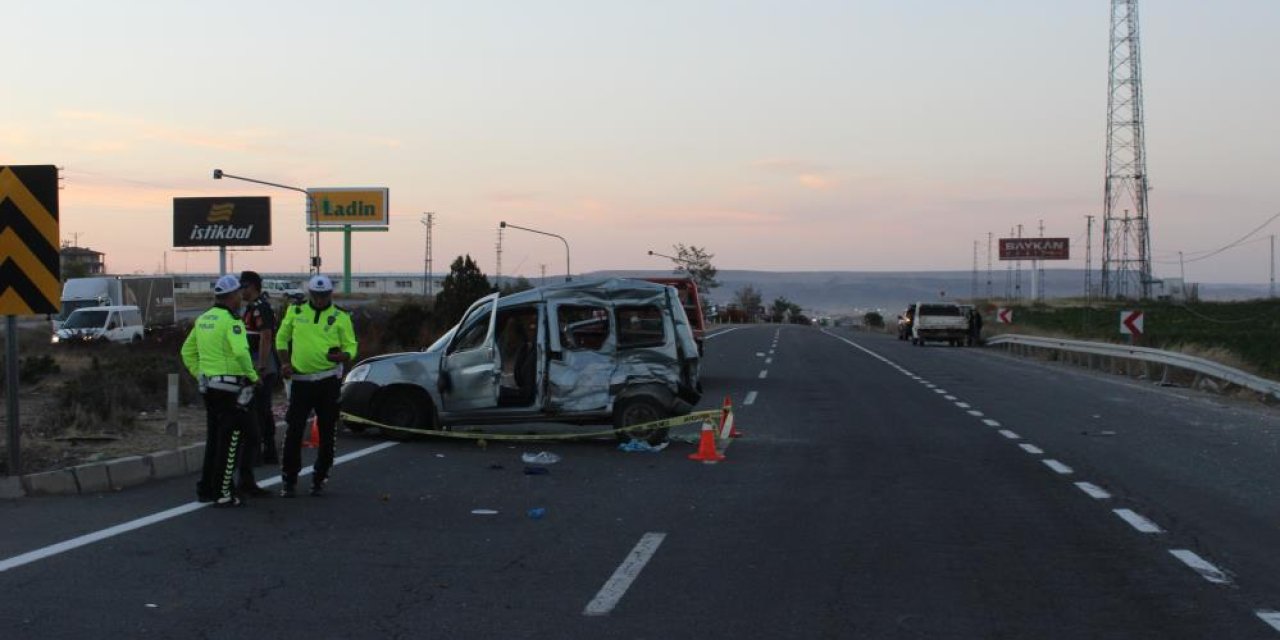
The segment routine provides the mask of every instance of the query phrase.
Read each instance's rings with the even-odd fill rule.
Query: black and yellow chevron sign
[[[6,166],[0,165],[0,315],[25,315],[57,313],[60,309],[60,267],[58,205],[58,175],[56,165]]]

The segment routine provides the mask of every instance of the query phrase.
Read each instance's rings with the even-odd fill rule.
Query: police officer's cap
[[[314,293],[331,293],[333,290],[333,282],[328,276],[322,275],[315,275],[308,281],[308,291]]]
[[[216,295],[221,296],[238,291],[241,287],[240,281],[236,276],[228,274],[220,277],[216,282],[213,290]]]

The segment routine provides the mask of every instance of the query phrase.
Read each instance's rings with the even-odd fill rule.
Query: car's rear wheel
[[[641,395],[622,399],[614,408],[614,426],[618,429],[640,424],[662,420],[670,416],[668,409],[656,397],[645,395]],[[634,439],[647,441],[651,444],[659,444],[667,438],[667,430],[655,428],[636,430],[618,433],[617,438],[622,444]]]
[[[429,408],[418,395],[407,389],[391,389],[379,395],[376,401],[376,420],[386,425],[419,429],[430,428],[430,413]],[[393,440],[407,440],[413,437],[413,433],[396,429],[382,428],[383,436]]]

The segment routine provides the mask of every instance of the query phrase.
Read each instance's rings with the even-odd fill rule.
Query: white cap
[[[227,274],[220,277],[216,282],[213,290],[216,295],[225,295],[239,290],[241,286],[239,279],[234,275]]]
[[[334,287],[331,279],[324,275],[315,275],[308,281],[308,291],[314,293],[331,293]]]

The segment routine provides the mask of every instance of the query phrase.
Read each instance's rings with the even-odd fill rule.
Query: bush
[[[61,369],[60,365],[48,354],[39,354],[19,359],[19,372],[18,379],[20,384],[28,384],[37,382],[50,375],[60,373]],[[0,357],[0,386],[7,381],[7,364],[4,359]]]
[[[863,318],[865,326],[872,328],[883,328],[885,324],[883,316],[878,312],[873,311],[865,313]]]

